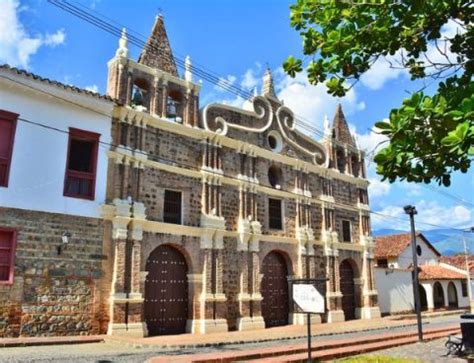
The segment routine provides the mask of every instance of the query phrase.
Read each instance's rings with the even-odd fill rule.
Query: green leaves
[[[295,77],[296,73],[298,73],[302,71],[302,61],[298,59],[296,59],[292,56],[289,56],[285,62],[284,61],[283,67],[286,73],[290,75],[291,77]]]
[[[375,156],[378,174],[392,182],[398,179],[414,182],[429,182],[433,180],[446,186],[450,184],[450,174],[455,171],[467,172],[471,164],[470,156],[474,155],[474,29],[472,22],[474,11],[470,0],[447,1],[443,0],[378,1],[376,5],[370,2],[354,2],[335,0],[298,0],[291,7],[291,24],[303,39],[303,53],[314,57],[305,65],[309,82],[314,85],[324,82],[330,95],[340,97],[381,57],[402,53],[403,57],[395,66],[405,66],[413,79],[431,78],[439,83],[437,91],[432,95],[416,92],[402,102],[399,108],[391,110],[388,122],[377,122],[375,126],[389,138],[390,143]],[[449,43],[445,43],[441,30],[443,26],[453,19],[465,29],[454,35]],[[284,71],[292,77],[303,70],[303,62],[291,56],[283,63]],[[427,48],[441,50],[438,57],[426,58]],[[447,51],[457,54],[449,59],[445,56]]]

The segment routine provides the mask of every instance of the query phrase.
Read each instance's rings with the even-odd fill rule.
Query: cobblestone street
[[[456,363],[467,362],[467,359],[450,356],[446,356],[446,349],[444,345],[447,338],[435,340],[425,343],[420,343],[383,350],[364,355],[377,356],[388,356],[398,358],[404,358],[417,359],[421,362],[427,363],[444,362],[451,362]]]
[[[306,339],[300,338],[298,339],[282,339],[264,342],[241,344],[227,344],[216,346],[193,348],[169,349],[148,345],[136,345],[122,341],[108,341],[104,343],[98,343],[71,345],[38,346],[7,348],[0,349],[0,362],[17,363],[58,363],[62,362],[87,363],[141,363],[152,357],[160,355],[175,355],[235,351],[292,344],[304,343]],[[423,344],[409,345],[375,352],[371,355],[386,355],[419,359],[425,362],[466,362],[462,359],[443,357],[445,353],[444,343],[446,338]],[[320,337],[313,338],[313,342],[322,339],[327,341],[344,338],[359,337],[376,333],[397,332],[416,329],[412,327],[393,327],[389,329],[382,328],[351,333],[335,334],[328,331]],[[458,317],[449,316],[426,319],[424,326],[427,328],[440,327],[457,322]],[[329,325],[324,325],[325,329],[329,329]]]

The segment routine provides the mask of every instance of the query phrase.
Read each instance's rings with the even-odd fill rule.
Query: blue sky
[[[324,114],[332,120],[337,102],[341,102],[351,127],[356,131],[359,144],[370,152],[382,139],[370,131],[374,123],[387,117],[390,109],[400,104],[405,96],[422,85],[411,83],[405,73],[388,68],[388,63],[380,62],[343,100],[328,96],[322,86],[315,87],[308,84],[303,74],[292,80],[282,73],[281,64],[288,55],[300,56],[301,42],[299,36],[289,25],[289,5],[293,2],[282,0],[166,0],[148,1],[76,0],[73,1],[101,14],[146,37],[160,9],[164,16],[170,42],[176,56],[190,55],[194,65],[202,66],[248,90],[260,85],[260,79],[267,64],[274,71],[277,93],[297,115],[302,116],[317,127],[322,128]],[[107,79],[107,62],[114,54],[117,47],[117,38],[98,29],[49,4],[46,0],[0,0],[0,62],[27,69],[42,76],[104,93]],[[420,222],[452,227],[463,227],[473,225],[472,213],[474,184],[473,173],[453,175],[452,186],[441,190],[469,202],[465,203],[438,191],[438,186],[424,186],[401,183],[382,183],[369,164],[371,210],[404,219],[402,206],[409,203],[418,206],[418,230],[435,228]],[[201,106],[212,101],[222,101],[239,106],[243,101],[205,82],[201,95]],[[386,228],[407,229],[409,224],[397,220],[372,217],[374,229]],[[137,58],[139,50],[130,45],[131,56]]]

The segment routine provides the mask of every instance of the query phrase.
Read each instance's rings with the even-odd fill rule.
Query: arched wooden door
[[[354,271],[351,264],[349,260],[343,260],[339,266],[340,280],[340,290],[342,294],[342,309],[344,313],[345,320],[351,320],[355,319],[355,294],[354,275]]]
[[[188,285],[187,278],[188,268],[184,256],[176,249],[167,245],[163,245],[155,249],[150,255],[146,264],[146,270],[148,273],[145,284],[145,319],[150,336],[159,335],[180,334],[185,332],[188,313]]]
[[[434,307],[435,309],[442,308],[445,306],[445,302],[443,289],[440,283],[441,282],[435,282],[433,288],[433,295]]]
[[[457,291],[455,286],[453,282],[451,280],[448,285],[448,301],[449,307],[453,308],[457,308],[458,306],[458,302]]]
[[[420,302],[421,308],[422,311],[426,311],[428,308],[427,297],[425,288],[421,285],[419,285]]]
[[[264,319],[266,328],[270,327],[286,325],[288,324],[289,307],[289,297],[287,275],[288,277],[288,271],[285,259],[279,252],[271,251],[264,259],[262,265],[262,273],[263,273],[261,293],[263,298],[261,305],[262,315]]]

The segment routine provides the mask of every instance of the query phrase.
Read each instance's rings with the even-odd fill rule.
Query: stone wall
[[[102,245],[103,241],[104,223],[100,220],[89,218],[15,209],[0,208],[0,226],[17,229],[17,245],[15,259],[14,281],[12,285],[0,284],[0,337],[67,335],[80,335],[105,333],[108,318],[106,304],[108,285],[103,279],[102,262],[108,258],[103,253]],[[61,236],[66,230],[72,234],[68,245],[58,255],[58,248],[61,244]]]

